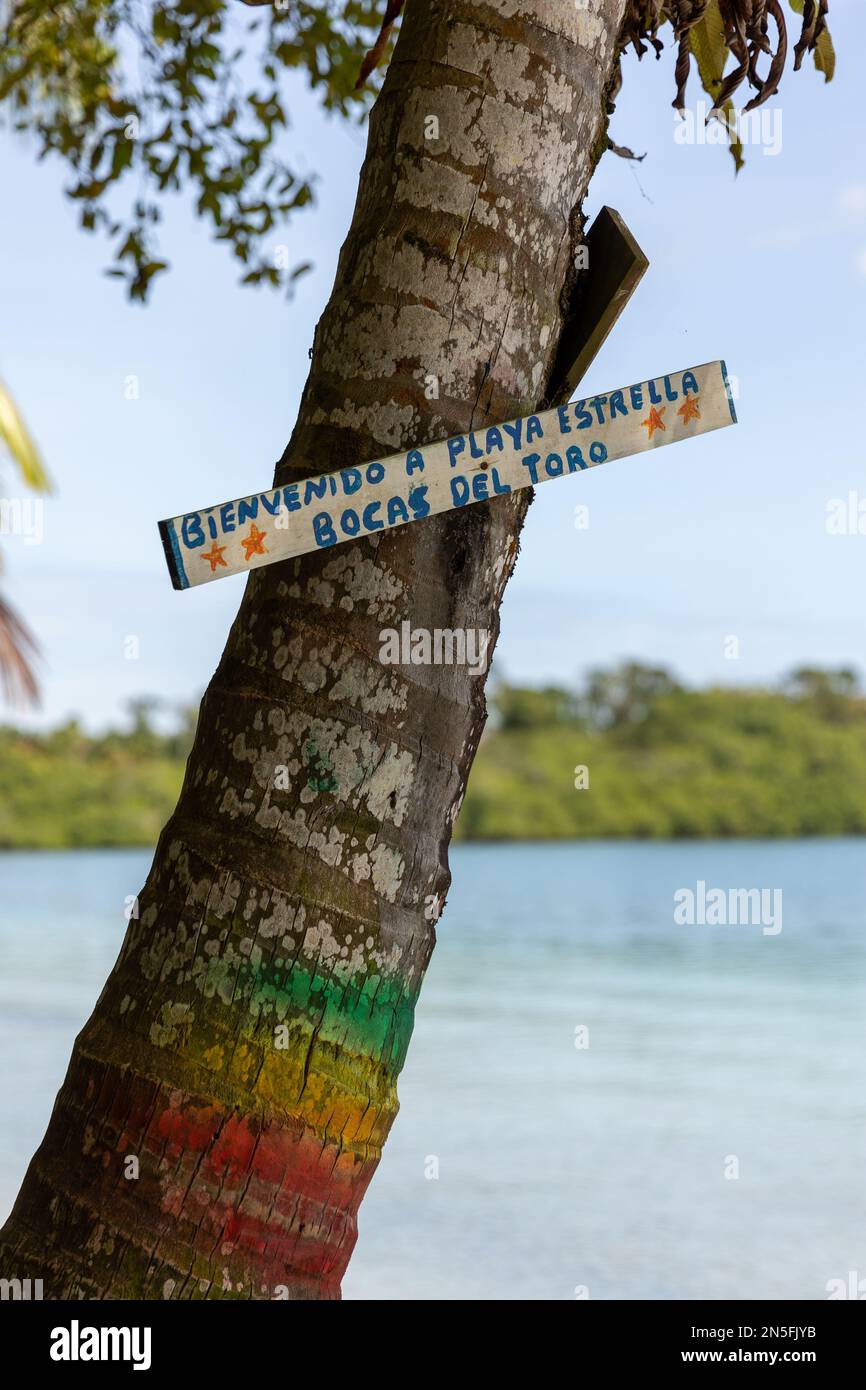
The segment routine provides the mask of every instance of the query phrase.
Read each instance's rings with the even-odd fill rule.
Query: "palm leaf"
[[[39,650],[34,638],[13,609],[0,596],[0,679],[6,700],[10,703],[37,705],[39,701],[39,691],[32,663]]]
[[[33,637],[13,608],[0,597],[0,681],[6,700],[13,704],[38,704],[39,691],[32,660],[38,655],[38,647]],[[4,445],[26,484],[35,490],[44,492],[51,491],[51,482],[39,452],[13,399],[0,382],[0,445]]]
[[[51,483],[39,452],[10,394],[0,381],[0,440],[6,447],[26,483],[35,490],[44,492],[51,491]]]

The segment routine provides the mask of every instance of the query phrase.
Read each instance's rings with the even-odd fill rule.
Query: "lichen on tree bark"
[[[0,1241],[3,1275],[41,1278],[49,1298],[335,1298],[357,1233],[357,1212],[397,1109],[396,1086],[449,878],[447,846],[485,718],[483,680],[456,666],[386,667],[379,662],[380,630],[387,626],[498,629],[498,613],[528,501],[524,492],[254,572],[205,699],[178,807],[164,831],[115,968],[79,1037],[47,1131]],[[582,200],[603,139],[605,100],[626,0],[599,0],[587,11],[563,0],[410,0],[384,87],[373,109],[355,213],[322,319],[295,430],[276,473],[279,481],[346,466],[531,411],[545,395],[573,274]]]

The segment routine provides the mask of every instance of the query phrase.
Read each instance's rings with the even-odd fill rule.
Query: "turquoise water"
[[[347,1298],[573,1299],[580,1288],[592,1298],[825,1298],[828,1279],[866,1276],[866,1084],[863,1073],[866,984],[866,849],[860,841],[460,846],[451,853],[454,882],[420,1004],[415,1034],[400,1085],[402,1108],[361,1215],[361,1234],[343,1291]],[[0,1205],[6,1212],[44,1127],[76,1032],[89,1012],[122,939],[124,899],[139,890],[150,860],[147,852],[80,852],[0,857]],[[672,895],[700,880],[710,887],[782,888],[782,931],[774,936],[755,926],[677,926]],[[588,1048],[575,1048],[578,1028],[588,1029]]]

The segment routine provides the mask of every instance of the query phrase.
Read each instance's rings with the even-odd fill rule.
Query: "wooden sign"
[[[724,362],[716,361],[525,417],[361,465],[340,469],[158,523],[174,588],[183,589],[352,540],[581,471],[737,423]]]

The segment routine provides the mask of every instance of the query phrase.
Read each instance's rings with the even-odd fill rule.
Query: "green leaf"
[[[691,48],[696,60],[703,88],[714,101],[720,86],[728,55],[728,51],[725,39],[724,25],[717,0],[712,0],[703,17],[690,31]]]
[[[817,42],[813,56],[816,69],[825,76],[825,82],[830,82],[833,78],[835,72],[836,58],[834,47],[829,31],[825,29],[821,34]]]
[[[731,128],[729,123],[728,127],[730,144],[729,148],[735,164],[735,172],[739,173],[744,166],[745,160],[742,144],[738,137],[730,135]],[[723,109],[725,115],[729,122],[733,111],[733,103],[729,100]]]
[[[714,105],[720,88],[729,53],[725,39],[724,23],[717,0],[711,0],[703,17],[690,31],[690,46],[696,60],[702,85]],[[726,117],[730,151],[735,163],[735,169],[738,173],[745,163],[742,144],[731,132],[730,118],[733,112],[733,104],[730,99],[723,108],[723,113]]]

